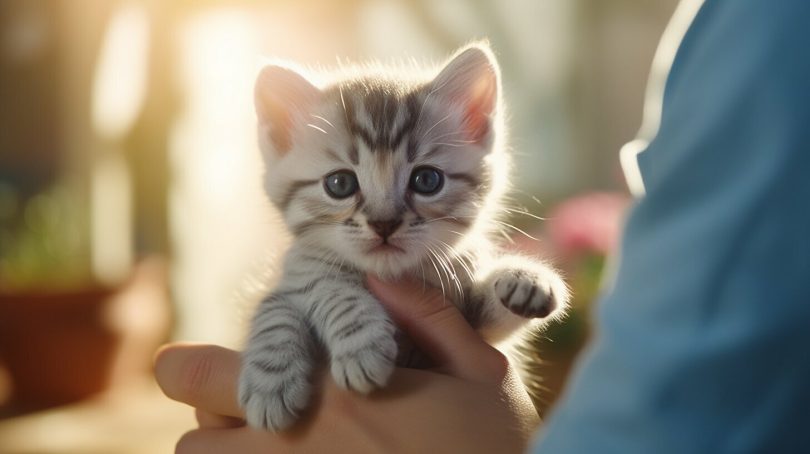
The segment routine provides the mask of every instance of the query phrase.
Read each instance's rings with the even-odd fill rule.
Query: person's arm
[[[575,374],[563,400],[549,418],[536,453],[619,452],[623,453],[746,452],[795,452],[799,448],[810,449],[810,201],[810,2],[803,0],[708,0],[698,13],[679,50],[667,82],[660,131],[639,160],[647,194],[633,210],[625,232],[618,274],[611,293],[599,305],[596,340]]]
[[[156,356],[155,374],[159,384],[169,397],[195,407],[200,427],[184,435],[177,445],[178,453],[324,452],[377,453],[415,452],[523,453],[539,421],[527,394],[502,354],[482,341],[454,306],[445,302],[437,290],[422,291],[422,283],[388,286],[372,280],[369,285],[398,323],[439,366],[436,370],[397,369],[387,387],[366,398],[338,388],[328,377],[323,377],[319,401],[313,403],[312,412],[290,431],[278,435],[245,427],[242,410],[237,406],[236,387],[240,359],[237,352],[214,346],[178,344],[161,349]]]

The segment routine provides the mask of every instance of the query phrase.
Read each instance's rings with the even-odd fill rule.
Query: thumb
[[[441,367],[448,370],[451,375],[476,381],[489,382],[502,380],[508,369],[506,357],[493,347],[485,343],[478,333],[471,327],[456,307],[444,298],[441,292],[433,288],[425,288],[423,284],[410,281],[403,281],[395,283],[386,283],[371,275],[367,276],[367,284],[370,291],[378,298],[401,329],[406,332],[419,348]]]

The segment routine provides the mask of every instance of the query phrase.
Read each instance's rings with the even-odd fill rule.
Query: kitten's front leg
[[[380,304],[360,283],[340,285],[337,281],[335,286],[324,286],[320,289],[324,294],[310,309],[311,319],[330,354],[332,375],[339,386],[365,394],[386,384],[394,368],[397,350],[394,325]]]
[[[556,274],[546,269],[541,270],[516,267],[500,268],[491,276],[491,284],[495,297],[508,309],[517,315],[527,318],[544,318],[561,306],[559,297],[566,293],[561,288],[561,280]]]
[[[479,287],[490,302],[491,319],[494,319],[493,334],[486,337],[497,338],[503,337],[496,331],[507,332],[511,331],[525,319],[541,319],[560,312],[564,309],[569,298],[568,288],[556,271],[543,263],[519,256],[503,256],[493,261]]]
[[[311,378],[315,364],[315,354],[313,340],[303,311],[278,292],[263,300],[254,319],[249,340],[243,354],[241,373],[239,379],[239,402],[245,413],[247,422],[252,427],[277,431],[290,426],[309,403],[312,389]]]

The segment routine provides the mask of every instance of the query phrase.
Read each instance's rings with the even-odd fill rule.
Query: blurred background
[[[437,63],[469,40],[488,37],[501,63],[515,161],[515,215],[508,221],[537,240],[514,230],[514,247],[551,256],[564,271],[575,293],[574,311],[565,324],[554,326],[533,346],[543,360],[536,371],[543,376],[536,403],[544,415],[562,387],[572,361],[587,337],[589,308],[596,296],[606,257],[614,248],[628,199],[617,158],[619,148],[633,137],[641,121],[642,100],[653,52],[677,1],[591,0],[345,0],[341,1],[291,0],[1,0],[0,5],[0,453],[170,453],[177,438],[194,423],[191,410],[162,398],[150,376],[152,351],[166,340],[206,341],[238,348],[249,311],[247,304],[283,250],[286,235],[260,191],[260,164],[256,144],[251,88],[263,57],[278,57],[328,67],[342,61],[414,59]],[[524,209],[546,221],[519,213]]]

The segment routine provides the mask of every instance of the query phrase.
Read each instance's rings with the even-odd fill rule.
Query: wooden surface
[[[6,419],[0,419],[0,454],[157,454],[174,452],[174,445],[183,433],[195,426],[193,411],[190,407],[173,402],[164,397],[157,386],[149,379],[113,391],[83,403]]]

